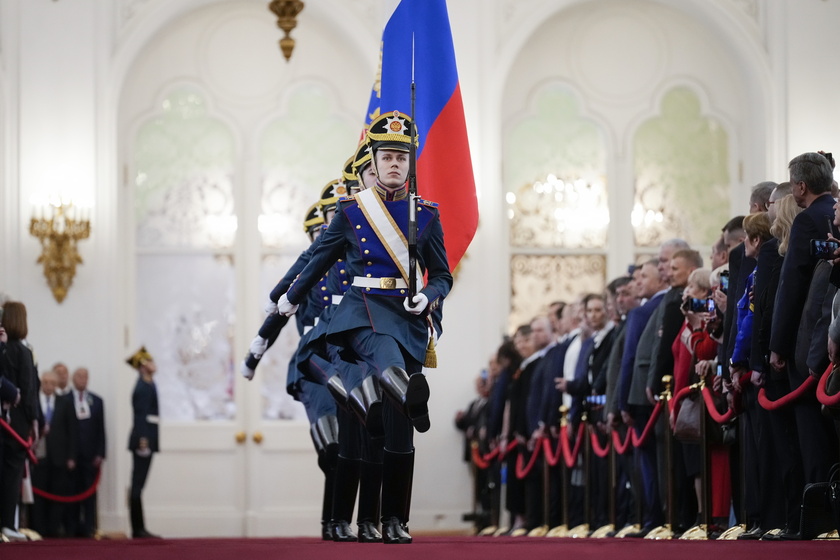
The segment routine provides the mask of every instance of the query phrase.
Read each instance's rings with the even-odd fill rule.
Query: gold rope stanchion
[[[666,521],[665,525],[655,528],[649,532],[645,539],[656,540],[669,540],[673,538],[673,474],[672,441],[670,425],[665,434],[666,480]],[[662,377],[664,389],[659,399],[664,403],[664,409],[667,413],[668,407],[668,403],[672,396],[671,389],[672,376],[668,375]]]
[[[629,534],[641,531],[641,523],[628,523],[628,525],[618,530],[615,534],[615,538],[626,538]],[[639,474],[634,461],[634,468],[627,474],[630,479],[632,488],[637,494],[640,487]],[[636,519],[642,520],[642,508],[641,501],[637,495],[634,500],[636,512]],[[632,439],[631,431],[632,427],[625,425],[625,433],[628,438]],[[614,458],[617,462],[618,451],[614,442],[612,448]],[[613,524],[617,519],[613,518]],[[612,500],[615,500],[614,495]]]
[[[680,537],[681,540],[708,540],[708,528],[710,525],[710,510],[709,487],[708,481],[710,469],[708,449],[707,447],[706,412],[705,401],[702,397],[702,392],[705,386],[705,381],[702,377],[697,384],[690,386],[695,390],[699,396],[700,415],[700,430],[701,436],[700,440],[702,469],[701,474],[701,491],[703,511],[703,522],[688,529]]]
[[[583,462],[584,490],[584,501],[583,505],[584,511],[584,523],[581,524],[569,530],[567,536],[573,538],[587,538],[590,532],[590,478],[589,467],[591,451],[591,443],[589,439],[589,432],[587,423],[588,419],[588,413],[584,411],[581,417],[581,421],[584,427],[583,431],[577,431],[576,435],[580,434],[584,439],[583,443],[584,449]]]
[[[550,509],[550,487],[549,470],[550,466],[546,455],[544,452],[542,465],[543,505],[543,524],[533,529],[528,533],[528,537],[546,537],[550,529],[549,523]],[[543,439],[537,440],[537,445],[543,446]]]
[[[615,450],[608,433],[607,443],[610,447],[608,458],[608,468],[606,484],[608,493],[608,523],[592,532],[590,538],[607,538],[615,535],[616,513],[615,497],[616,487],[616,477]],[[596,432],[597,424],[593,429],[594,437],[598,437]]]
[[[561,496],[562,524],[549,530],[546,537],[567,537],[569,532],[568,525],[569,514],[568,507],[568,496],[569,492],[568,475],[566,463],[562,454],[562,442],[560,448],[560,460],[561,486],[562,494]],[[569,409],[566,405],[559,407],[560,417],[560,433],[559,438],[563,437],[564,427],[568,427],[567,413]]]

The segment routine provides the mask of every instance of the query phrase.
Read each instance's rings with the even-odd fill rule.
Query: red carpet
[[[562,557],[577,560],[676,560],[714,560],[756,558],[763,560],[815,560],[840,558],[840,541],[775,542],[721,541],[656,541],[621,539],[585,539],[442,537],[418,537],[412,545],[348,544],[327,543],[310,538],[244,539],[184,539],[139,541],[123,540],[98,541],[56,540],[27,543],[0,543],[0,557],[4,560],[86,560],[103,559],[126,560],[270,560],[286,559],[301,560],[329,559],[354,560],[393,560],[396,554],[402,560],[475,560],[500,559],[555,560]]]

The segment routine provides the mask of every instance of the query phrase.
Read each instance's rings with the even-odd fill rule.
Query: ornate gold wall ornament
[[[280,47],[284,57],[288,61],[290,58],[295,45],[295,40],[291,38],[289,34],[296,27],[297,23],[296,17],[301,12],[304,7],[304,2],[297,0],[273,0],[269,5],[269,9],[278,17],[277,26],[284,31],[284,36],[279,42]]]
[[[36,263],[43,264],[44,275],[57,302],[62,303],[72,283],[76,272],[76,265],[84,262],[77,251],[77,241],[88,238],[90,234],[89,210],[76,208],[71,202],[66,203],[56,200],[49,204],[34,209],[30,224],[30,233],[40,241],[43,250]]]

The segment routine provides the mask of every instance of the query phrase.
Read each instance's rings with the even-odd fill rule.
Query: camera
[[[689,298],[685,300],[683,306],[684,310],[690,312],[694,313],[698,313],[706,311],[706,300],[698,298]]]
[[[835,252],[840,246],[837,242],[833,241],[816,239],[812,239],[810,242],[810,252],[811,256],[822,259],[827,259],[827,260],[835,258]]]
[[[723,270],[720,274],[720,283],[719,288],[724,294],[728,294],[729,284],[729,279],[730,279],[728,270]]]

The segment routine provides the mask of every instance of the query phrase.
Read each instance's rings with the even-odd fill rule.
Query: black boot
[[[415,373],[410,376],[401,368],[393,366],[383,370],[381,382],[385,393],[391,398],[411,421],[417,431],[422,433],[430,430],[430,422],[427,403],[430,393],[426,377],[421,373]]]
[[[382,487],[382,528],[383,542],[387,544],[409,544],[413,540],[408,531],[408,524],[412,483],[414,459],[414,452],[406,453],[394,453],[386,450],[384,453]]]
[[[322,540],[333,541],[333,526],[331,522],[336,467],[338,456],[338,443],[329,445],[324,449],[319,451],[319,466],[323,472],[325,477],[321,519],[322,531]]]
[[[327,388],[334,400],[341,409],[346,411],[350,411],[348,400],[348,394],[346,388],[338,375],[332,375],[327,381]]]
[[[145,538],[160,538],[159,536],[151,533],[145,529],[143,509],[141,498],[130,498],[130,517],[132,529],[132,538],[136,539]]]
[[[357,416],[361,422],[366,428],[371,437],[375,438],[384,437],[384,426],[382,416],[382,411],[381,392],[376,378],[371,376],[364,379],[361,385],[350,391],[348,398],[348,403],[350,407]]]
[[[339,456],[336,467],[332,506],[332,523],[333,541],[338,542],[357,542],[357,536],[353,532],[349,523],[352,518],[356,497],[356,492],[359,482],[360,461],[349,459]]]
[[[359,491],[359,503],[357,519],[358,533],[358,540],[362,543],[373,543],[382,542],[383,538],[377,528],[380,515],[379,509],[382,481],[382,464],[362,460],[361,465]]]

